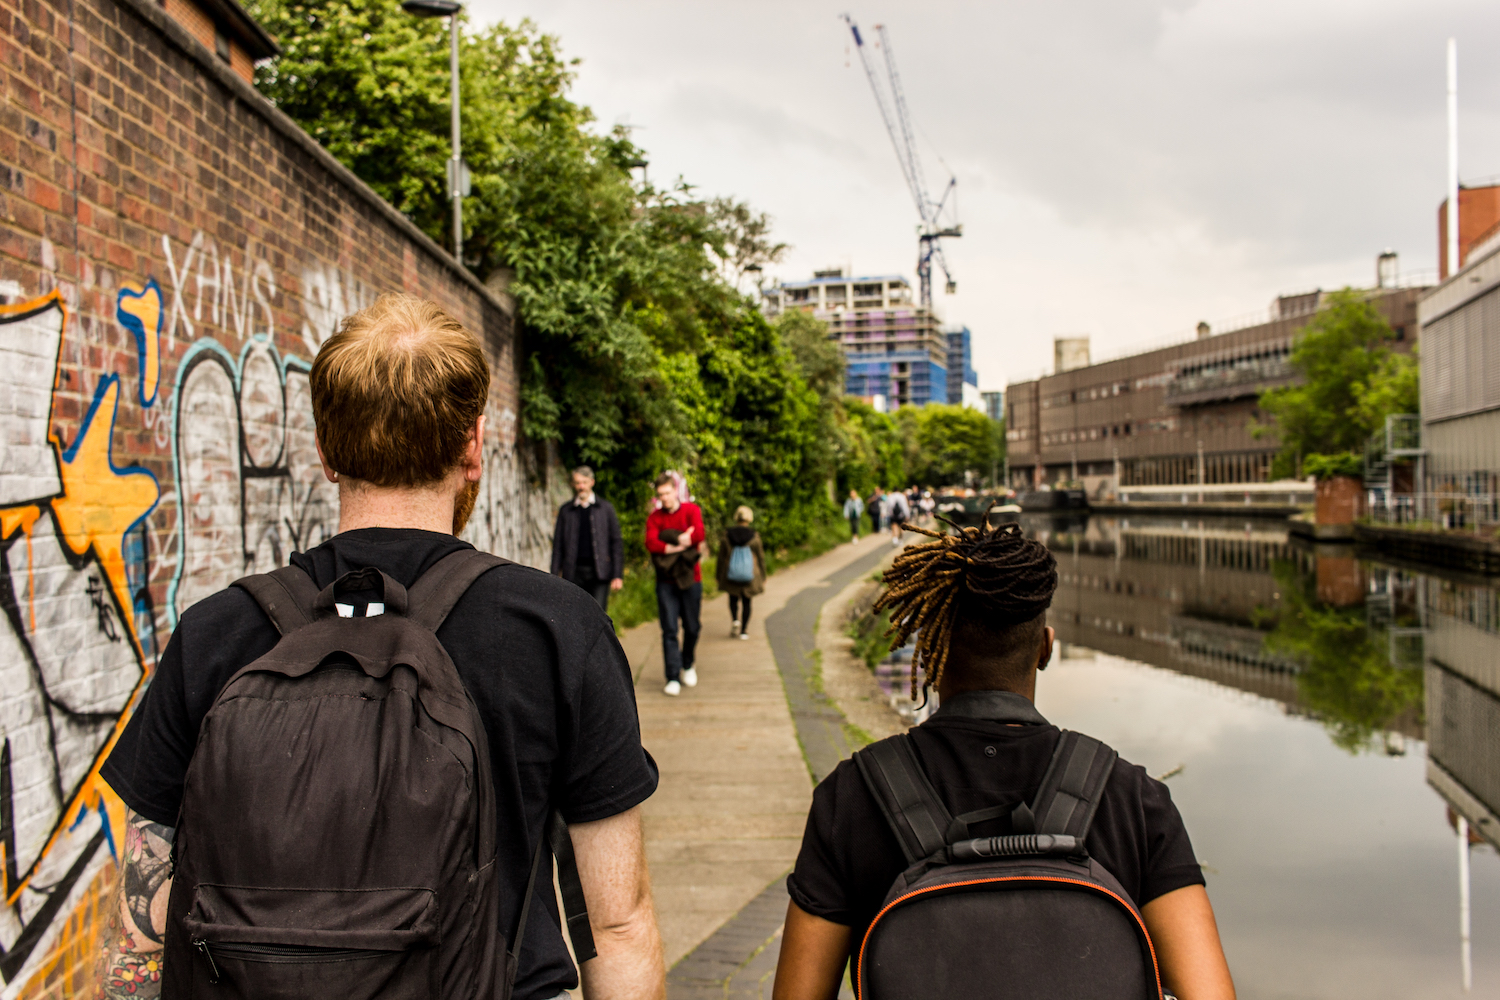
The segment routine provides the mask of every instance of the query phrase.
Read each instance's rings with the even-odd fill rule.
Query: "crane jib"
[[[890,92],[889,104],[877,78],[877,72],[867,53],[858,26],[847,13],[840,16],[849,26],[880,114],[897,155],[898,162],[920,215],[918,272],[921,305],[931,309],[931,275],[934,258],[943,272],[948,293],[952,293],[956,288],[942,251],[940,237],[961,237],[962,225],[943,226],[938,220],[957,184],[951,174],[940,201],[935,201],[928,195],[903,89],[885,25],[876,25],[877,47],[883,47],[887,86]]]

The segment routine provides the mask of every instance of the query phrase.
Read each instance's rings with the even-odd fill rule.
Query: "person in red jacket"
[[[694,687],[698,680],[694,666],[694,654],[701,626],[701,565],[694,563],[691,586],[681,588],[671,570],[663,567],[661,559],[653,558],[656,568],[656,590],[666,678],[664,694],[678,697],[683,686]],[[697,504],[680,500],[677,479],[670,473],[664,473],[654,481],[660,506],[647,516],[644,546],[656,557],[693,551],[701,556],[704,543],[704,525],[701,511]],[[680,646],[678,636],[679,620],[683,631]]]

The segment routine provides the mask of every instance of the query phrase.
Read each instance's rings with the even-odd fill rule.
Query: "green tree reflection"
[[[1264,641],[1267,649],[1292,659],[1300,665],[1297,683],[1304,707],[1321,719],[1335,744],[1353,754],[1385,745],[1381,737],[1403,718],[1420,720],[1424,696],[1422,671],[1392,663],[1386,630],[1371,631],[1363,606],[1335,608],[1318,600],[1314,581],[1291,563],[1279,562],[1272,567],[1280,601],[1275,609],[1262,609],[1259,620],[1276,623]]]

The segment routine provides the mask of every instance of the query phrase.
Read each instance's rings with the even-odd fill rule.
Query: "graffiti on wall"
[[[4,906],[0,908],[0,978],[12,982],[51,928],[74,911],[101,844],[113,845],[121,811],[96,771],[155,655],[154,617],[146,572],[146,522],[162,496],[157,478],[144,468],[117,465],[112,449],[122,403],[147,409],[158,405],[163,304],[160,287],[153,281],[119,290],[117,319],[135,342],[135,371],[101,376],[71,442],[53,426],[54,392],[71,376],[59,370],[68,315],[60,292],[0,308],[0,350],[6,358],[7,393],[0,395],[0,419],[6,423],[0,491],[0,603],[7,621],[0,631],[0,848],[4,854]]]
[[[87,953],[100,924],[98,898],[123,830],[124,808],[97,772],[147,683],[161,649],[184,609],[240,576],[284,565],[290,552],[319,545],[337,530],[337,488],[323,477],[316,449],[308,380],[309,360],[346,314],[373,301],[374,292],[335,267],[304,273],[301,326],[277,331],[275,307],[286,289],[260,256],[224,248],[200,231],[186,244],[161,238],[166,274],[114,290],[114,329],[125,346],[112,370],[90,374],[75,361],[104,334],[71,315],[66,287],[0,308],[0,607],[0,876],[0,1000],[29,991],[29,983]],[[489,410],[485,478],[465,539],[488,551],[531,563],[547,544],[546,505],[532,496],[519,458],[515,411],[495,403]],[[158,474],[118,460],[114,447],[127,436],[153,457]],[[306,357],[279,349],[277,334],[304,341]],[[89,401],[75,422],[63,410],[80,397]],[[5,286],[0,293],[17,299],[21,289]]]

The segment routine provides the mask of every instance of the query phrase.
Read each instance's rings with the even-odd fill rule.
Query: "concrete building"
[[[1500,486],[1500,293],[1500,233],[1471,249],[1463,269],[1424,296],[1418,309],[1422,340],[1421,413],[1426,482],[1418,491],[1437,492],[1455,489],[1469,494],[1494,494]]]
[[[972,364],[972,334],[967,326],[948,327],[944,332],[947,342],[947,403],[960,405],[967,404],[979,406],[978,375]]]
[[[829,323],[830,335],[839,341],[846,359],[846,394],[873,401],[880,396],[891,409],[903,405],[919,406],[948,400],[948,340],[940,331],[936,316],[928,309],[915,305],[911,284],[901,276],[846,277],[841,269],[816,271],[812,280],[780,284],[764,292],[766,314],[773,317],[788,309],[802,309]]]
[[[1288,358],[1296,331],[1310,320],[1325,299],[1322,291],[1278,297],[1265,321],[1219,334],[1200,323],[1196,340],[1096,364],[1087,364],[1087,346],[1072,338],[1057,345],[1058,373],[1008,386],[1005,395],[1010,485],[1019,489],[1077,479],[1096,499],[1111,495],[1123,487],[1210,486],[1266,483],[1277,444],[1274,436],[1254,438],[1251,427],[1261,418],[1256,399],[1261,390],[1293,381]],[[1378,288],[1368,292],[1396,330],[1396,349],[1407,350],[1416,342],[1418,289]],[[1083,353],[1083,366],[1067,369]]]
[[[1004,391],[987,391],[981,393],[982,407],[990,419],[998,421],[1004,419]]]

